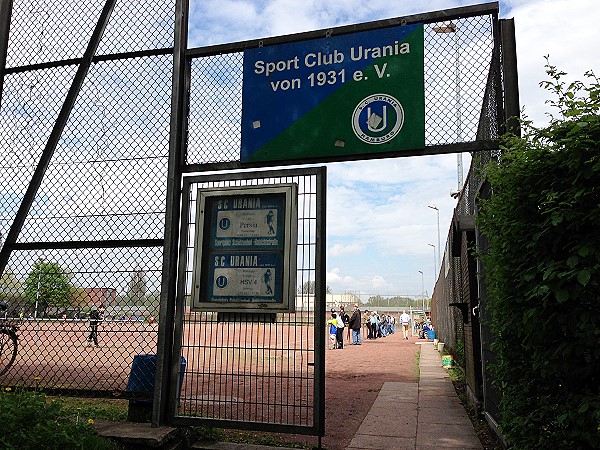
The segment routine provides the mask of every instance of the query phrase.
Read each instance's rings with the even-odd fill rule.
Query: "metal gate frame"
[[[245,49],[351,33],[419,22],[430,23],[487,15],[491,17],[494,43],[490,64],[491,81],[496,87],[491,110],[481,112],[495,118],[488,124],[493,128],[488,135],[475,141],[432,145],[420,151],[389,153],[386,157],[450,153],[466,151],[483,152],[498,149],[498,130],[504,122],[502,78],[502,66],[500,60],[500,40],[498,12],[499,6],[497,2],[414,15],[369,23],[339,27],[333,29],[308,32],[292,35],[191,49],[187,49],[188,0],[177,0],[173,76],[171,128],[163,267],[157,366],[152,422],[154,426],[171,422],[176,419],[178,391],[175,387],[180,367],[179,360],[177,328],[180,317],[175,324],[170,323],[181,308],[180,288],[177,284],[179,242],[184,235],[178,234],[177,227],[183,212],[180,192],[184,190],[183,181],[186,174],[209,171],[224,171],[265,168],[272,166],[333,162],[341,159],[333,157],[323,158],[307,161],[280,161],[268,163],[241,164],[236,159],[196,163],[187,161],[187,131],[190,103],[189,93],[192,81],[191,68],[193,59],[241,52]],[[256,427],[241,423],[240,427],[253,429]],[[365,155],[354,159],[368,159]],[[322,408],[324,413],[324,406],[316,405],[317,409]],[[341,160],[353,160],[350,156]],[[372,158],[381,158],[380,154]],[[228,177],[224,174],[216,177]]]
[[[183,177],[183,194],[181,216],[179,259],[177,281],[177,292],[175,304],[175,318],[173,330],[174,340],[169,380],[182,380],[180,357],[185,339],[183,332],[186,309],[186,271],[189,271],[188,246],[190,207],[190,191],[193,185],[211,183],[222,185],[227,183],[260,184],[267,186],[277,186],[279,178],[289,182],[301,177],[314,177],[315,212],[315,217],[305,217],[299,212],[298,221],[316,219],[314,232],[315,242],[306,242],[300,232],[297,243],[299,256],[302,250],[300,246],[315,245],[314,261],[305,262],[308,266],[298,267],[297,272],[307,271],[314,272],[315,282],[314,311],[309,306],[306,311],[309,315],[308,324],[313,326],[313,348],[307,347],[307,352],[313,354],[314,374],[312,398],[312,425],[301,425],[281,423],[238,420],[231,420],[220,418],[192,417],[178,414],[178,408],[181,402],[180,386],[174,381],[169,385],[178,386],[177,390],[171,389],[168,394],[168,423],[184,426],[195,425],[203,425],[219,427],[323,436],[325,427],[325,320],[326,226],[326,167],[316,167],[312,168],[226,173]],[[216,322],[207,321],[207,328]],[[240,376],[235,372],[226,376]],[[235,406],[233,401],[226,406]],[[287,407],[294,409],[294,403]],[[266,377],[274,377],[267,373]],[[293,317],[295,313],[288,313]],[[314,270],[310,267],[314,264]]]

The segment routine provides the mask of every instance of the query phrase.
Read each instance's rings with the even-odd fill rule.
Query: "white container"
[[[444,343],[442,342],[438,342],[437,347],[438,351],[441,352],[442,352],[444,347]]]

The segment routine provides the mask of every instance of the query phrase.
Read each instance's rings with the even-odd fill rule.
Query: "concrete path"
[[[446,371],[442,366],[441,355],[434,347],[432,342],[418,342],[421,346],[420,363],[420,375],[418,383],[402,382],[386,382],[350,444],[349,449],[407,450],[460,449],[483,449],[480,441],[467,414],[459,399]]]
[[[483,449],[480,441],[459,399],[446,371],[442,366],[441,356],[431,342],[416,342],[421,345],[420,362],[420,375],[418,383],[412,382],[385,382],[372,407],[361,424],[347,449],[408,450],[462,450]],[[99,423],[95,425],[99,434],[111,437],[117,437],[125,443],[136,443],[135,448],[178,448],[167,442],[172,442],[172,435],[178,431],[174,428],[164,427],[152,429],[149,424],[121,423]],[[279,448],[265,446],[237,444],[221,442],[197,442],[191,448],[209,450],[283,450]]]

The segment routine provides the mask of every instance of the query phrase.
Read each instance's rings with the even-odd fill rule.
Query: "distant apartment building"
[[[103,288],[94,287],[92,288],[84,288],[85,295],[83,299],[78,299],[79,306],[99,307],[103,307],[108,308],[116,303],[117,290],[113,288],[109,288],[101,287]]]

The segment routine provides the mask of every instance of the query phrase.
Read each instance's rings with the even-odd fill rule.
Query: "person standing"
[[[367,335],[366,333],[365,339],[371,339],[370,317],[370,313],[368,309],[365,310],[365,314],[363,317],[364,325],[365,330],[366,328]]]
[[[347,335],[346,339],[349,343],[350,339],[350,329],[349,325],[350,317],[345,311],[345,309],[344,305],[341,305],[340,308],[340,313],[339,313],[343,321],[345,329],[347,330]]]
[[[330,349],[336,349],[337,347],[337,314],[332,309],[331,314],[331,316],[327,323],[329,325],[330,345]]]
[[[404,339],[408,340],[408,333],[410,321],[410,316],[405,312],[407,311],[403,311],[399,318],[402,328]]]
[[[355,304],[353,313],[349,321],[349,330],[351,330],[352,336],[352,341],[353,345],[361,345],[361,313],[359,309],[358,304]]]
[[[87,339],[87,347],[91,347],[93,341],[94,347],[99,347],[98,338],[98,326],[102,319],[102,312],[104,311],[104,307],[100,310],[93,308],[90,313],[90,324],[89,322],[90,329],[90,333]]]
[[[375,311],[371,311],[370,322],[371,339],[377,339],[377,317]]]
[[[344,321],[342,317],[342,314],[344,314],[344,310],[343,306],[342,306],[339,313],[337,315],[337,348],[342,349],[343,349],[344,343],[344,328],[345,326]]]

